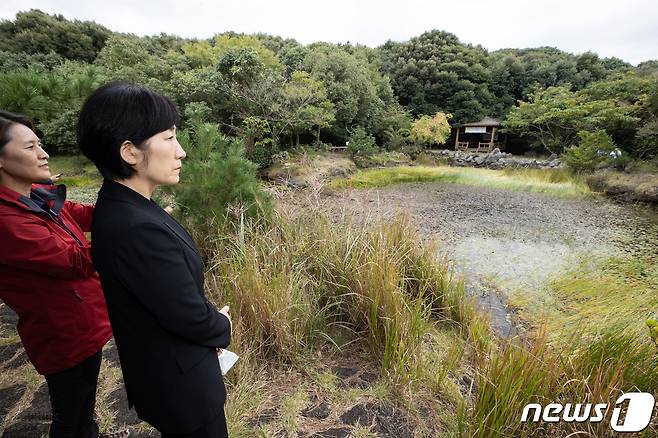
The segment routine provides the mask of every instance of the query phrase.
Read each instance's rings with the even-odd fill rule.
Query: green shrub
[[[654,157],[658,157],[658,118],[654,118],[641,127],[638,131],[636,137],[637,146],[635,151],[638,157],[646,159]]]
[[[389,151],[398,151],[409,145],[410,137],[410,130],[406,128],[401,128],[395,130],[389,129],[384,132],[385,144],[385,148]]]
[[[407,144],[400,148],[400,152],[401,152],[409,156],[412,160],[416,160],[423,151],[423,148],[417,144]]]
[[[260,187],[256,173],[257,166],[245,158],[244,149],[240,140],[220,133],[216,125],[208,123],[193,126],[192,133],[182,129],[179,135],[179,140],[188,154],[184,164],[181,184],[173,186],[177,204],[180,205],[183,218],[186,222],[193,224],[202,232],[213,223],[241,221],[247,218],[268,217],[272,210],[270,197]]]
[[[48,152],[65,153],[71,154],[79,152],[76,135],[76,126],[78,119],[79,109],[66,109],[49,119],[39,124],[38,128],[43,134],[43,140],[47,147],[51,148]]]
[[[211,114],[212,110],[206,102],[195,101],[188,103],[185,107],[184,112],[184,116],[187,121],[193,126],[204,122],[210,119]]]
[[[374,137],[368,134],[363,127],[359,127],[354,130],[350,136],[348,144],[347,151],[355,162],[360,167],[366,167],[369,163],[371,158],[377,151]]]
[[[575,171],[579,172],[586,171],[592,171],[609,161],[609,153],[615,149],[616,145],[610,136],[604,131],[589,132],[585,131],[581,131],[578,133],[580,140],[577,146],[573,146],[565,151],[562,156],[566,164]]]
[[[256,164],[258,168],[263,168],[269,166],[272,161],[272,157],[278,152],[278,148],[271,135],[271,129],[267,121],[259,118],[250,116],[244,119],[240,129],[245,149],[245,156],[252,162]]]

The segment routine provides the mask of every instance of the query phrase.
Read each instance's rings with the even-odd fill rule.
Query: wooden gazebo
[[[477,122],[463,124],[457,126],[455,142],[455,150],[481,152],[489,152],[496,148],[504,150],[506,143],[506,136],[498,132],[501,125],[500,121],[493,118],[486,117]],[[505,136],[501,143],[499,136]]]

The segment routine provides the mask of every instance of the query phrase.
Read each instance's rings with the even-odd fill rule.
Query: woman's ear
[[[132,142],[128,141],[124,141],[120,147],[120,155],[123,160],[128,164],[132,166],[136,165],[139,161],[139,159],[141,152]]]

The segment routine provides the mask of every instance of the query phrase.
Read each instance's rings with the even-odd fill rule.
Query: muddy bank
[[[587,182],[591,189],[621,201],[628,202],[638,201],[652,204],[658,207],[658,175],[647,173],[642,173],[630,174],[614,171],[600,171],[588,177]]]

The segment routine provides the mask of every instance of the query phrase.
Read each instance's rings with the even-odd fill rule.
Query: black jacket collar
[[[145,197],[131,188],[112,180],[105,179],[99,192],[99,198],[106,198],[121,202],[126,202],[132,204],[137,207],[148,211],[153,215],[161,219],[165,226],[168,228],[193,250],[198,253],[198,250],[193,240],[186,230],[172,217],[167,213],[155,202]]]
[[[139,206],[151,208],[158,205],[153,202],[136,191],[124,185],[112,180],[104,179],[103,183],[99,192],[99,197],[109,198],[117,201],[126,202]]]

